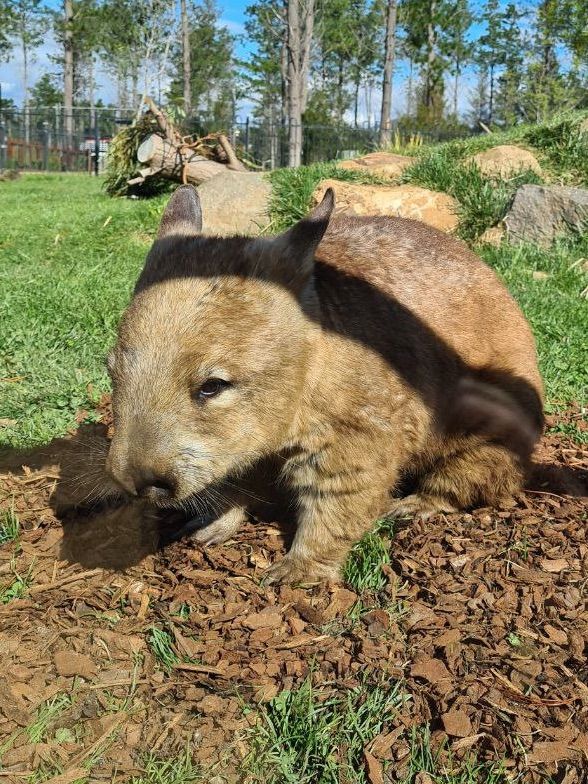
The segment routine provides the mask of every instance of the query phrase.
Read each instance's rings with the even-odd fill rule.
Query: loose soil
[[[396,781],[407,773],[411,728],[430,724],[432,745],[455,764],[471,753],[480,760],[506,758],[506,767],[526,782],[553,781],[574,784],[588,780],[588,541],[588,450],[564,437],[548,434],[540,444],[529,488],[511,509],[477,509],[468,514],[440,516],[422,525],[406,520],[397,523],[383,592],[359,597],[345,586],[302,588],[263,586],[264,569],[284,552],[285,534],[278,525],[252,521],[229,543],[203,550],[186,539],[173,541],[178,520],[162,520],[141,506],[70,508],[87,479],[72,481],[71,454],[100,455],[107,425],[96,425],[36,452],[7,455],[0,462],[0,508],[13,508],[21,523],[20,540],[0,546],[0,590],[13,585],[18,574],[28,584],[23,596],[0,603],[0,774],[21,782],[26,773],[53,766],[64,772],[63,782],[73,781],[90,762],[93,780],[123,781],[140,770],[145,751],[169,757],[190,745],[196,758],[221,781],[244,781],[238,765],[247,752],[247,732],[259,714],[242,707],[270,700],[283,689],[296,689],[308,676],[324,693],[351,688],[368,673],[380,683],[400,680],[408,699],[387,728],[365,748],[369,781]],[[37,736],[29,730],[43,705],[55,707],[54,717]],[[169,641],[167,667],[155,654],[156,629],[166,632]],[[581,421],[573,409],[563,419]]]

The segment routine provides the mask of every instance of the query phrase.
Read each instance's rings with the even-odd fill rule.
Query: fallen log
[[[209,179],[226,170],[225,165],[209,159],[186,147],[178,147],[168,140],[156,134],[152,134],[143,141],[137,151],[137,160],[151,169],[156,170],[159,175],[168,179],[179,180],[197,185]]]
[[[111,144],[107,174],[107,190],[112,195],[129,194],[129,188],[140,190],[134,192],[157,192],[157,181],[173,180],[198,185],[228,170],[247,171],[248,167],[241,161],[225,135],[221,133],[213,133],[203,137],[182,136],[171,120],[149,97],[144,102],[149,109],[133,125],[120,131]]]

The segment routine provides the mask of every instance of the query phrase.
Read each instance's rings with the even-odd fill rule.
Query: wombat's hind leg
[[[220,517],[208,523],[204,524],[191,535],[192,540],[204,545],[209,545],[220,544],[226,541],[237,532],[245,521],[246,517],[245,507],[234,507]]]
[[[411,515],[424,521],[438,513],[448,513],[467,509],[477,505],[500,506],[511,503],[513,495],[520,490],[524,477],[524,471],[519,459],[503,447],[475,440],[438,459],[419,477],[417,489],[413,495],[398,499],[392,505],[390,511],[393,516],[404,516]]]

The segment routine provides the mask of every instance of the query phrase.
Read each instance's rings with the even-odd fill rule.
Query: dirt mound
[[[587,577],[588,451],[565,438],[549,436],[541,443],[531,487],[510,510],[476,509],[470,514],[441,516],[421,526],[407,520],[397,523],[380,590],[358,594],[344,586],[306,589],[262,585],[263,570],[284,552],[284,533],[275,525],[251,522],[227,545],[203,550],[186,540],[172,541],[184,520],[163,520],[142,507],[104,506],[64,513],[55,501],[65,463],[77,440],[61,441],[41,453],[28,453],[6,458],[0,482],[0,506],[15,513],[22,523],[19,537],[0,546],[0,750],[2,771],[19,779],[38,769],[63,772],[68,782],[90,768],[94,777],[121,780],[140,770],[144,751],[173,755],[190,743],[195,757],[222,780],[244,781],[238,767],[247,752],[247,731],[258,718],[254,706],[311,679],[318,692],[348,691],[369,674],[391,686],[397,683],[405,695],[391,721],[365,748],[368,781],[396,780],[407,774],[412,728],[430,724],[432,746],[454,764],[473,752],[479,760],[505,758],[506,770],[524,772],[524,782],[543,782],[542,773],[558,773],[557,781],[581,782],[588,759],[588,640]],[[93,429],[99,455],[105,432]]]

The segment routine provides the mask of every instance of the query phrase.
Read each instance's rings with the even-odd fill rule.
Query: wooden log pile
[[[198,138],[182,135],[172,122],[150,98],[146,98],[147,113],[142,116],[140,126],[137,122],[134,129],[124,129],[121,134],[131,133],[135,130],[136,143],[126,147],[135,160],[126,162],[127,171],[133,172],[126,180],[126,186],[133,191],[153,182],[159,178],[197,185],[227,170],[238,171],[247,171],[248,167],[237,156],[227,137],[221,132]],[[138,127],[148,128],[148,133],[137,136]],[[145,123],[147,116],[152,122]]]

